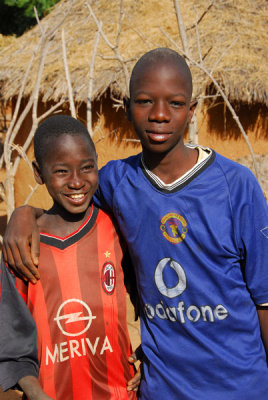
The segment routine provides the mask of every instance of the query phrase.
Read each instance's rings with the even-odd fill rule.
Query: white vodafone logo
[[[171,258],[163,258],[158,264],[155,271],[155,282],[157,287],[161,294],[169,298],[174,298],[182,294],[186,288],[186,276],[184,271],[180,264]],[[165,268],[172,268],[176,272],[177,276],[177,284],[172,287],[167,286],[164,280],[163,274]]]
[[[93,319],[96,319],[96,316],[93,316],[90,307],[84,302],[78,299],[68,299],[60,305],[59,309],[58,309],[56,317],[53,319],[56,321],[59,328],[64,335],[69,336],[78,336],[82,334],[88,330],[91,324]],[[80,311],[70,313],[62,314],[63,308],[68,305],[70,305],[72,310],[76,308]],[[82,330],[80,321],[87,321]],[[67,326],[71,327],[70,331],[67,331]],[[81,304],[84,310],[81,312]],[[75,328],[77,324],[77,329]],[[79,307],[76,306],[79,304]],[[61,323],[64,321],[64,324]],[[65,327],[64,329],[63,324]]]

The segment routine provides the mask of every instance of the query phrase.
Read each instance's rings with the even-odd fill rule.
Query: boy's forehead
[[[134,91],[138,90],[139,86],[143,84],[143,79],[147,74],[152,77],[161,70],[159,69],[172,71],[172,75],[177,75],[179,80],[183,79],[185,85],[191,87],[191,77],[185,66],[178,61],[172,58],[167,59],[154,59],[144,60],[133,72],[130,83],[130,95]]]
[[[73,152],[73,149],[72,144],[76,144],[74,143],[81,144],[82,141],[83,149],[93,156],[96,156],[96,152],[93,145],[91,144],[90,139],[86,137],[86,135],[78,133],[76,134],[72,134],[63,132],[63,133],[58,136],[54,137],[49,137],[46,146],[46,148],[55,150],[56,149],[60,151],[63,147],[65,151],[68,151]],[[70,145],[68,147],[68,143],[69,141]]]

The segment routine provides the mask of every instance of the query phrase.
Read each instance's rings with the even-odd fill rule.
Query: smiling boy
[[[85,127],[78,121],[68,116],[58,115],[47,119],[38,127],[34,138],[35,160],[33,164],[35,178],[38,184],[45,184],[53,202],[53,206],[39,218],[38,223],[40,234],[41,248],[39,269],[41,278],[36,286],[27,286],[21,281],[16,282],[15,278],[2,263],[1,272],[0,320],[1,324],[0,341],[0,383],[4,390],[18,383],[30,400],[44,400],[52,398],[56,400],[88,400],[135,399],[136,395],[134,391],[127,392],[127,383],[133,376],[133,367],[127,362],[131,350],[126,321],[126,300],[122,267],[123,255],[120,240],[110,217],[93,205],[92,198],[98,186],[97,156],[94,145]],[[38,357],[35,346],[35,320],[37,328]],[[38,380],[38,363],[40,367]]]
[[[266,354],[268,347],[268,313],[264,306],[268,301],[268,252],[267,239],[268,213],[265,198],[253,174],[247,169],[223,157],[206,147],[184,144],[184,134],[196,105],[191,100],[192,84],[190,71],[182,57],[172,50],[159,48],[146,53],[137,63],[133,70],[130,82],[130,98],[125,101],[126,113],[142,143],[142,153],[124,160],[110,161],[100,172],[96,202],[114,214],[128,246],[136,273],[138,290],[141,304],[141,334],[144,357],[143,363],[144,375],[140,389],[141,400],[162,399],[212,400],[266,399],[268,389],[268,372]],[[9,228],[4,253],[13,266],[21,264],[21,257],[33,268],[26,245],[18,247],[12,236],[19,237],[14,221],[33,220],[34,209],[27,208],[17,211]],[[24,235],[24,242],[29,241],[35,222],[31,222],[33,228]]]

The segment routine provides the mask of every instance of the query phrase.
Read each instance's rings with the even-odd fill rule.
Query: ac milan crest
[[[115,274],[115,269],[113,263],[109,262],[107,262],[103,265],[101,281],[102,279],[102,285],[104,290],[107,294],[111,294],[114,292],[115,286],[116,277]]]

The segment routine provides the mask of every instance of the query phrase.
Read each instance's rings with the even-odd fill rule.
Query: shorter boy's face
[[[187,126],[192,116],[194,109],[191,103],[191,86],[184,73],[177,64],[164,62],[159,62],[152,65],[145,66],[138,72],[134,78],[131,89],[131,96],[127,108],[127,113],[129,118],[132,122],[136,133],[139,138],[144,149],[151,152],[164,153],[168,152],[175,147],[181,144]]]
[[[98,173],[96,156],[89,143],[83,136],[74,136],[66,134],[56,139],[48,154],[43,158],[41,171],[35,168],[35,173],[38,183],[45,183],[48,191],[55,203],[70,213],[75,214],[82,213],[86,211],[97,188],[98,184]]]

